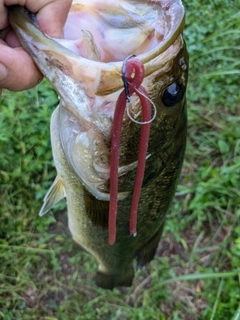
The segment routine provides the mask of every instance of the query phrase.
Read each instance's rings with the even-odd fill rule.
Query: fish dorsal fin
[[[44,202],[39,213],[39,216],[43,216],[46,213],[58,202],[66,196],[64,187],[61,179],[57,176],[47,193],[44,198]]]

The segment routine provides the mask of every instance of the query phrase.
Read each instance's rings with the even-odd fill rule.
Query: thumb
[[[11,0],[3,0],[5,1],[0,0],[0,27],[3,28],[7,25],[7,15],[6,6],[8,6],[16,4],[27,7],[30,11],[37,14],[37,20],[39,24],[40,29],[52,37],[61,37],[63,33],[63,27],[66,21],[68,13],[72,3],[72,0]]]
[[[43,76],[41,74],[39,70],[38,70],[30,56],[26,53],[22,47],[12,48],[4,44],[0,43],[0,88],[5,88],[14,91],[19,91],[27,89],[32,87],[38,84],[41,80]]]

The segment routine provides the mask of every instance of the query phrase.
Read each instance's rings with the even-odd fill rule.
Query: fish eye
[[[162,96],[162,100],[165,106],[167,107],[171,107],[175,105],[182,100],[184,93],[184,89],[182,85],[178,82],[174,82],[165,89]]]

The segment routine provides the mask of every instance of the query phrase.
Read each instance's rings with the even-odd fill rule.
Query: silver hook
[[[129,90],[128,81],[126,75],[126,64],[129,59],[133,57],[136,57],[136,55],[132,54],[133,55],[129,55],[123,62],[123,64],[121,74],[123,81],[124,85],[124,89],[126,97],[126,102],[130,102]]]

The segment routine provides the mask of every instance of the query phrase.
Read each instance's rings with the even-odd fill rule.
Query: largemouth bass
[[[187,126],[186,100],[185,93],[187,84],[188,58],[182,35],[184,24],[184,9],[180,0],[132,1],[81,0],[73,2],[64,30],[64,39],[52,39],[39,30],[35,15],[20,7],[15,6],[11,8],[10,17],[11,24],[27,52],[31,55],[38,67],[59,93],[60,103],[52,115],[51,124],[51,141],[57,176],[46,196],[39,215],[44,214],[61,199],[66,197],[68,210],[68,225],[74,240],[93,255],[99,263],[96,279],[97,285],[110,289],[116,286],[130,286],[134,277],[133,260],[136,256],[138,266],[143,266],[153,258],[162,233],[167,210],[173,197],[181,169],[185,150]],[[127,104],[121,120],[121,137],[116,164],[112,164],[114,139],[114,124],[118,107]],[[129,64],[135,61],[141,65],[142,85],[138,88],[130,82],[139,77],[140,70],[135,67],[126,75]],[[148,121],[143,121],[144,101],[154,108]],[[151,133],[144,143],[139,142],[147,125]],[[134,205],[137,216],[129,222],[132,211]],[[138,198],[133,195],[138,188],[139,192]],[[142,174],[137,172],[141,162]],[[146,150],[139,154],[139,148]]]

